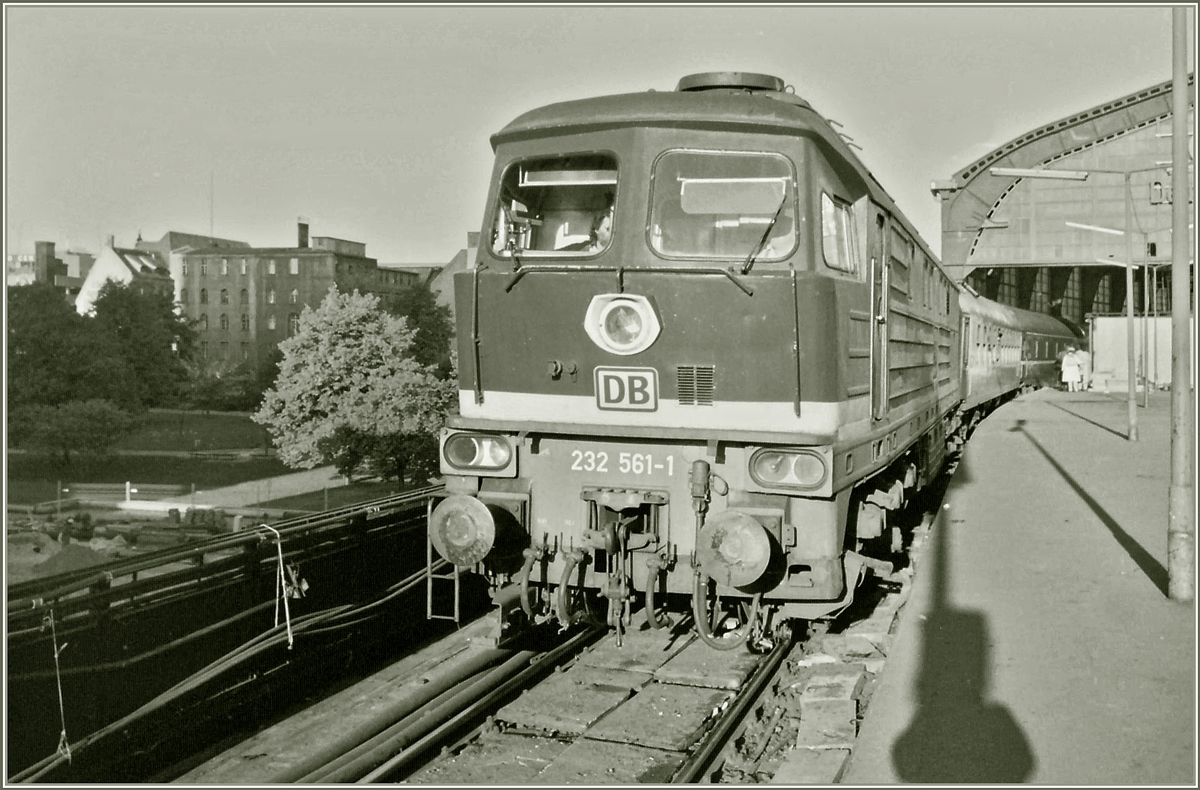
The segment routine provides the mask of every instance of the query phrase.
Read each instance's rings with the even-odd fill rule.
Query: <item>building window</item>
[[[298,289],[293,289],[290,294],[289,299],[290,303],[294,304],[298,303]]]
[[[299,258],[294,257],[289,260],[289,273],[296,276],[299,272]]]
[[[268,318],[268,330],[276,330],[276,321],[274,315],[270,315]]]
[[[208,318],[207,314],[201,314],[199,318],[200,326],[201,331],[208,331]]]
[[[207,341],[201,341],[200,346],[200,355],[202,359],[207,359],[208,355],[208,347],[209,345]]]
[[[220,314],[220,329],[223,331],[228,331],[229,325],[228,314]]]
[[[268,274],[273,276],[276,272],[275,262],[273,259],[268,261]]]
[[[240,350],[241,358],[243,361],[248,359],[249,355],[249,343],[243,341],[240,345]]]
[[[222,276],[227,276],[229,272],[228,259],[222,259],[221,264],[221,272]]]
[[[200,276],[203,277],[207,275],[208,269],[208,264],[206,259],[202,259],[200,263]]]
[[[250,327],[249,324],[249,316],[246,314],[241,314],[241,328],[243,332],[248,332]]]
[[[200,288],[200,304],[208,304],[208,293],[206,288]]]
[[[241,289],[240,296],[240,303],[243,305],[249,305],[249,294],[247,289]]]
[[[289,337],[294,335],[297,333],[299,326],[299,316],[293,313],[288,316],[288,333]]]
[[[187,302],[188,292],[186,288],[182,288],[180,291],[180,303],[186,304]]]
[[[181,272],[184,277],[188,274],[188,265],[187,261],[183,261],[181,265]]]
[[[220,304],[228,304],[229,300],[228,289],[222,289],[220,293]]]
[[[275,304],[276,299],[275,298],[275,291],[272,289],[267,292],[267,304]]]

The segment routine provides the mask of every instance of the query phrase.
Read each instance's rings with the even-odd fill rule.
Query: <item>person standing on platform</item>
[[[1074,348],[1069,345],[1062,359],[1061,366],[1061,375],[1062,381],[1066,384],[1069,392],[1075,392],[1079,391],[1079,384],[1081,379],[1080,368],[1080,360]]]
[[[1081,382],[1079,388],[1080,391],[1086,391],[1090,389],[1092,372],[1091,367],[1091,353],[1085,349],[1081,349],[1076,352],[1076,355],[1079,360],[1079,366],[1081,378]]]

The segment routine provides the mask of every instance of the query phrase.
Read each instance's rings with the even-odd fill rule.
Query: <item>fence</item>
[[[110,501],[155,500],[179,496],[188,492],[190,488],[186,486],[163,484],[144,484],[128,482],[124,483],[73,483],[62,487],[61,492],[65,498],[80,500]]]

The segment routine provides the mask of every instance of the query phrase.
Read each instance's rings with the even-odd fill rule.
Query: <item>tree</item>
[[[456,383],[436,377],[434,366],[420,364],[413,356],[414,332],[403,318],[389,315],[380,309],[378,297],[368,294],[340,294],[333,287],[317,309],[304,308],[296,335],[279,344],[283,357],[275,386],[265,394],[263,404],[252,418],[270,429],[281,460],[292,466],[310,468],[323,463],[337,463],[342,470],[358,465],[364,459],[385,459],[388,470],[404,470],[414,452],[428,451],[429,439],[437,435],[456,396]]]
[[[440,305],[426,282],[410,287],[390,298],[388,306],[396,315],[407,317],[408,325],[416,331],[412,354],[421,365],[436,365],[440,378],[447,378],[451,373],[450,352],[454,332],[450,311],[446,306]]]
[[[188,372],[185,364],[191,357],[196,335],[186,318],[177,312],[171,295],[140,290],[138,286],[109,281],[102,287],[94,305],[94,319],[99,330],[117,339],[127,366],[133,372],[138,402],[147,407],[166,405],[171,402],[181,383],[187,380]]]
[[[64,467],[70,467],[72,452],[76,451],[96,457],[104,457],[115,442],[134,427],[134,420],[124,411],[111,402],[99,398],[85,401],[71,401],[55,406],[40,404],[25,404],[14,409],[8,414],[9,441],[15,446],[43,452],[59,460]]]
[[[8,402],[10,407],[31,404],[57,405],[70,400],[105,399],[128,408],[136,407],[138,402],[133,373],[116,338],[109,333],[96,331],[93,319],[79,315],[58,289],[47,283],[5,289],[8,310],[7,347]]]

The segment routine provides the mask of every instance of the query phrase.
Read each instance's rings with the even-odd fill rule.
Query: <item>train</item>
[[[1081,346],[1082,332],[1052,317],[997,304],[956,283],[835,127],[779,77],[747,72],[710,72],[683,77],[674,89],[557,102],[522,114],[490,138],[495,155],[476,261],[454,277],[460,402],[438,441],[444,488],[429,504],[429,550],[488,581],[508,627],[555,620],[565,627],[585,619],[617,631],[685,622],[715,649],[768,646],[795,621],[820,622],[847,608],[866,573],[887,573],[901,541],[895,514],[932,482],[981,418],[1023,390],[1055,382],[1057,360],[1068,345]]]

